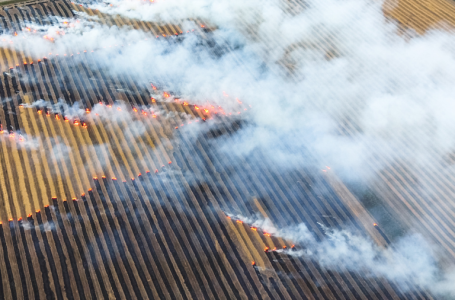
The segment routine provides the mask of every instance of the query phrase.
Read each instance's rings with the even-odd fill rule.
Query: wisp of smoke
[[[242,216],[233,216],[233,217],[275,236],[280,237],[303,248],[302,250],[276,250],[289,255],[302,256],[314,260],[326,268],[336,270],[345,269],[355,272],[361,270],[370,276],[381,277],[397,282],[405,291],[408,287],[408,282],[421,288],[432,291],[436,295],[455,296],[455,292],[450,283],[455,275],[453,271],[441,272],[437,267],[432,248],[422,236],[417,234],[406,236],[396,241],[387,248],[379,247],[371,240],[363,236],[356,235],[347,230],[332,230],[320,224],[327,238],[320,241],[316,240],[306,225],[302,223],[292,227],[276,228],[268,218],[246,218]]]

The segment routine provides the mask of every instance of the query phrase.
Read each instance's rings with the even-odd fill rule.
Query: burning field
[[[341,0],[297,1],[267,0],[195,1],[171,0],[94,2],[38,1],[5,4],[0,10],[0,255],[1,299],[450,299],[455,297],[455,206],[454,195],[455,108],[452,100],[455,71],[453,24],[452,2]]]

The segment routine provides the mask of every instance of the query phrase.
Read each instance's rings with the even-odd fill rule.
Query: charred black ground
[[[249,126],[255,126],[244,119],[222,117],[212,121],[217,124],[194,132],[173,129],[181,123],[176,119],[163,120],[162,134],[169,136],[171,147],[167,147],[171,161],[164,166],[155,160],[157,167],[125,181],[114,178],[93,178],[94,186],[75,200],[66,182],[61,192],[67,199],[54,198],[27,218],[16,219],[0,226],[0,280],[2,284],[1,299],[279,299],[432,299],[431,295],[408,282],[404,287],[363,270],[349,271],[342,266],[328,269],[303,256],[292,255],[295,251],[305,250],[305,245],[296,245],[251,229],[250,225],[228,218],[228,214],[250,217],[265,213],[275,226],[284,227],[305,223],[317,241],[327,238],[322,226],[333,229],[348,229],[359,235],[368,236],[365,226],[345,203],[327,177],[311,167],[292,170],[282,168],[258,150],[242,157],[220,150],[228,139],[235,139],[236,133]],[[4,129],[20,132],[22,126],[18,116],[25,95],[35,101],[41,99],[51,102],[51,113],[65,118],[62,103],[90,108],[101,102],[112,105],[119,99],[133,107],[156,105],[160,109],[171,111],[175,109],[174,104],[163,101],[152,102],[149,85],[137,84],[129,74],[114,76],[97,63],[96,54],[87,51],[82,59],[69,57],[48,58],[32,64],[28,63],[4,71],[0,81],[0,97],[4,113],[1,121]],[[20,31],[24,20],[49,24],[55,21],[52,16],[74,17],[73,11],[76,7],[65,1],[45,1],[17,8],[6,8],[0,11],[1,29],[5,32]],[[375,195],[361,187],[356,194],[382,218],[392,218],[388,210],[375,199]],[[201,39],[200,47],[208,47],[215,57],[222,56],[224,49],[209,39]],[[377,230],[377,238],[388,248],[394,227]],[[13,182],[3,185],[0,194],[7,194],[10,203],[14,203]],[[96,144],[97,132],[88,126],[88,135]],[[0,165],[6,165],[8,158],[0,147]],[[45,115],[50,106],[33,107]],[[301,148],[303,157],[309,161],[315,159]],[[159,88],[165,87],[165,81],[155,80],[154,84]],[[183,37],[169,39],[170,44],[179,42]],[[131,149],[144,155],[147,149]],[[21,165],[25,168],[24,156],[20,156]],[[32,186],[25,184],[31,196]],[[286,251],[277,252],[271,245]],[[120,160],[122,154],[113,147]],[[53,128],[49,122],[42,128]],[[7,170],[3,168],[4,177],[8,178]],[[202,119],[195,111],[188,112]],[[4,207],[0,215],[5,219]],[[63,173],[66,167],[59,164]]]

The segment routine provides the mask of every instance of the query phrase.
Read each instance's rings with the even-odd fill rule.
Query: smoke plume
[[[394,242],[392,246],[387,248],[379,247],[371,240],[363,236],[357,235],[347,230],[332,230],[319,223],[326,236],[324,240],[316,240],[306,225],[302,223],[292,227],[278,228],[268,219],[260,218],[246,218],[242,216],[234,216],[235,219],[239,219],[274,236],[282,238],[301,247],[301,249],[296,251],[286,249],[277,251],[284,254],[296,256],[301,256],[312,259],[328,269],[336,270],[342,268],[355,272],[361,270],[369,276],[375,277],[379,276],[398,283],[405,290],[409,288],[407,284],[411,283],[423,289],[429,290],[436,295],[455,296],[455,292],[451,283],[455,275],[454,271],[442,272],[438,269],[434,250],[421,235],[415,234],[406,236]]]

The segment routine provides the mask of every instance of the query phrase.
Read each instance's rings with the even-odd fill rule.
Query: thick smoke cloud
[[[446,155],[452,153],[455,142],[455,108],[452,100],[455,75],[453,33],[434,30],[422,36],[407,38],[397,34],[397,26],[383,16],[380,1],[349,0],[328,0],[308,1],[305,9],[298,9],[278,0],[260,1],[177,1],[163,1],[152,3],[137,1],[112,2],[113,7],[100,4],[91,5],[106,14],[117,14],[145,21],[180,23],[184,20],[201,19],[217,30],[207,34],[212,45],[203,42],[195,35],[188,34],[179,41],[169,42],[131,28],[110,27],[80,13],[78,21],[65,28],[65,35],[60,35],[58,26],[42,28],[53,41],[43,39],[42,35],[31,35],[24,39],[8,36],[1,36],[18,50],[27,49],[36,57],[67,54],[93,50],[100,64],[114,74],[127,73],[139,83],[162,82],[165,88],[183,98],[199,103],[209,102],[233,111],[239,110],[238,99],[249,108],[245,118],[249,123],[224,145],[227,151],[243,155],[259,150],[283,169],[312,165],[319,168],[328,165],[341,177],[367,180],[396,159],[409,162],[409,167],[421,170],[440,163]],[[422,247],[422,238],[414,236],[403,239],[387,250],[378,249],[370,242],[343,232],[332,232],[330,241],[318,243],[311,239],[304,224],[294,228],[278,230],[279,235],[307,243],[312,250],[301,255],[311,255],[322,263],[344,264],[348,268],[357,264],[382,276],[397,280],[408,280],[434,291],[452,293],[449,275],[440,275],[432,248]],[[140,124],[132,123],[131,136],[140,135],[143,129]],[[191,30],[200,26],[186,20],[183,30]],[[313,155],[313,160],[304,159],[300,154],[303,149]],[[346,136],[344,127],[351,128]]]
[[[54,44],[39,42],[41,37],[29,38],[18,43],[34,43],[36,53],[59,53],[101,50],[98,60],[113,72],[130,73],[145,84],[158,80],[166,83],[166,88],[194,101],[208,101],[228,108],[237,104],[235,97],[254,108],[248,118],[251,125],[236,140],[232,148],[244,151],[262,150],[283,167],[293,167],[299,163],[298,157],[291,159],[299,149],[309,149],[318,157],[317,166],[329,165],[345,176],[360,178],[371,174],[364,171],[384,168],[384,163],[369,164],[377,155],[387,161],[405,158],[416,167],[430,165],[452,151],[454,143],[453,104],[451,100],[451,83],[454,76],[451,33],[437,31],[429,32],[424,36],[407,40],[396,34],[396,26],[384,18],[381,12],[381,3],[355,0],[345,1],[326,0],[309,3],[306,9],[294,15],[291,9],[276,1],[261,2],[223,1],[215,4],[206,2],[164,1],[145,5],[140,1],[114,3],[113,7],[95,6],[105,13],[119,14],[148,21],[180,22],[188,18],[203,18],[208,24],[219,28],[211,37],[218,45],[227,46],[234,50],[215,56],[211,47],[205,47],[197,37],[189,36],[179,43],[170,45],[140,31],[125,28],[109,27],[88,21],[80,21],[63,36],[55,36]],[[348,124],[353,131],[348,137],[342,134],[339,124]],[[438,149],[439,156],[429,155],[431,149]],[[50,37],[55,29],[48,29]]]

